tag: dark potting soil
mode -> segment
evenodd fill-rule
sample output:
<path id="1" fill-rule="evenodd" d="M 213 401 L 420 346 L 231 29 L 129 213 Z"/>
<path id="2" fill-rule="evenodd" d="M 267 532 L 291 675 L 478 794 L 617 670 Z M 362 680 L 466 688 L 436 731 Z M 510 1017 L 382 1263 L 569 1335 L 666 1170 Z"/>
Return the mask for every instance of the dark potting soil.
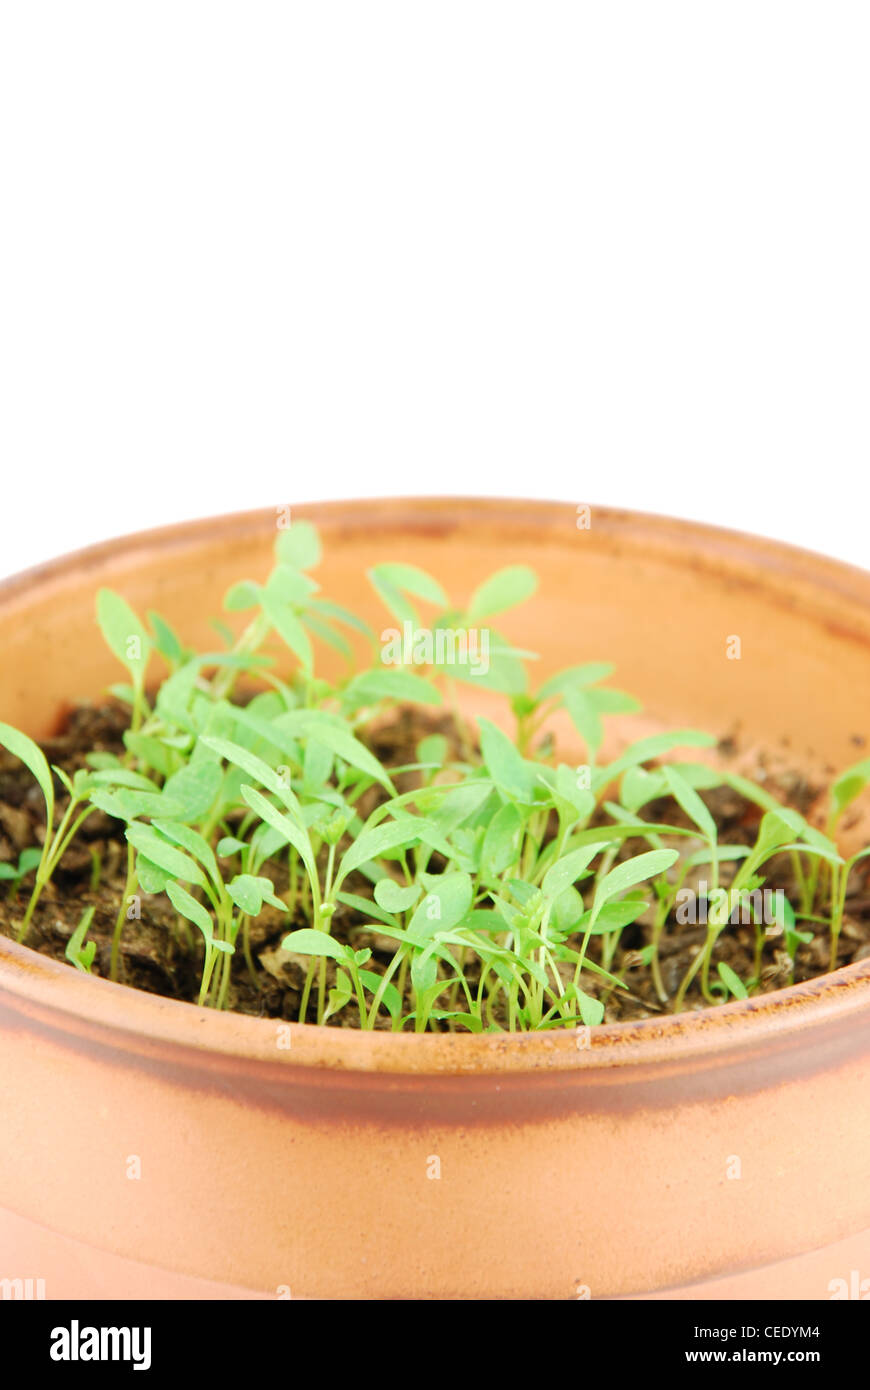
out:
<path id="1" fill-rule="evenodd" d="M 125 890 L 126 848 L 122 823 L 94 810 L 63 857 L 34 914 L 27 939 L 28 947 L 60 960 L 85 908 L 95 909 L 88 937 L 97 947 L 92 974 L 109 977 L 112 935 Z M 124 922 L 118 978 L 131 987 L 195 1003 L 201 976 L 201 945 L 177 936 L 177 915 L 165 895 L 139 895 L 141 915 Z M 300 913 L 292 923 L 268 904 L 250 926 L 251 954 L 257 975 L 253 979 L 240 949 L 235 956 L 229 1005 L 235 1012 L 296 1021 L 309 959 L 284 952 L 280 942 L 291 928 L 309 925 Z M 17 760 L 0 748 L 0 861 L 16 865 L 20 851 L 44 841 L 44 803 L 31 775 Z M 611 970 L 622 975 L 628 991 L 609 991 L 602 981 L 607 1022 L 637 1020 L 667 1013 L 671 1007 L 658 1001 L 649 970 L 638 955 L 651 936 L 651 910 L 623 931 Z M 85 765 L 86 754 L 98 751 L 121 753 L 128 714 L 121 704 L 73 708 L 60 734 L 41 745 L 49 761 L 70 774 Z M 437 716 L 418 707 L 402 707 L 363 733 L 365 740 L 387 768 L 414 762 L 419 739 L 434 732 L 446 735 L 452 756 L 460 756 L 460 743 L 451 715 Z M 813 942 L 800 947 L 792 964 L 779 937 L 765 938 L 759 992 L 766 992 L 823 974 L 831 967 L 829 938 L 821 926 Z M 852 873 L 837 961 L 838 967 L 870 956 L 870 860 L 864 860 Z M 672 915 L 663 935 L 659 951 L 663 984 L 671 999 L 706 936 L 704 925 L 681 925 Z M 721 843 L 751 843 L 762 812 L 738 793 L 723 787 L 702 794 L 719 828 Z M 753 772 L 780 800 L 806 814 L 823 788 L 811 785 L 778 756 L 775 770 L 762 762 Z M 386 965 L 394 952 L 393 941 L 362 925 L 365 918 L 341 904 L 331 921 L 334 937 L 373 950 L 374 964 Z M 756 928 L 732 923 L 718 939 L 714 962 L 725 961 L 744 981 L 754 973 Z M 0 881 L 0 932 L 14 939 L 33 883 L 32 872 L 16 889 Z M 788 855 L 778 857 L 764 887 L 784 890 L 790 901 L 798 900 Z M 645 818 L 676 824 L 689 824 L 673 802 L 664 798 L 645 807 Z M 276 861 L 265 867 L 280 896 L 288 887 L 286 866 Z M 356 1011 L 349 1007 L 330 1021 L 330 1026 L 358 1026 Z M 685 998 L 686 1009 L 706 1007 L 696 983 Z M 730 758 L 740 751 L 737 738 L 723 740 L 719 752 Z M 347 890 L 364 894 L 368 881 L 351 877 Z M 411 790 L 414 774 L 398 774 L 399 791 Z M 63 787 L 57 782 L 59 811 L 64 810 Z M 595 993 L 596 978 L 588 975 L 584 987 Z M 722 864 L 724 885 L 732 865 Z M 627 841 L 625 852 L 637 852 L 638 846 Z M 376 1026 L 389 1029 L 388 1017 Z"/>

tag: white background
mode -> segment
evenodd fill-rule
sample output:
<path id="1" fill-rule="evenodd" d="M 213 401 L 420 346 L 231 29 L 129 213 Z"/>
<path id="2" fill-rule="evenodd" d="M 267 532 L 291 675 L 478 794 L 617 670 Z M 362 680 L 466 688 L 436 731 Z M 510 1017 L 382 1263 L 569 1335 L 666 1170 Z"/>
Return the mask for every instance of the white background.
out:
<path id="1" fill-rule="evenodd" d="M 870 5 L 832 0 L 555 3 L 465 0 L 243 3 L 6 0 L 0 11 L 0 508 L 0 573 L 111 535 L 196 515 L 334 496 L 445 492 L 528 494 L 670 512 L 781 537 L 862 563 L 867 560 L 870 328 Z"/>

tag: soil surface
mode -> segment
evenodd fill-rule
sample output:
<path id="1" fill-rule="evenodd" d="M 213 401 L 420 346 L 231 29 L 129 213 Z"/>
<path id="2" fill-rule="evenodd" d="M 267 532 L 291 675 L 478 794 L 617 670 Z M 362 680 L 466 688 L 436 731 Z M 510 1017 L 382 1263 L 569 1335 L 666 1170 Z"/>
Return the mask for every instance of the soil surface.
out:
<path id="1" fill-rule="evenodd" d="M 122 824 L 95 810 L 65 854 L 34 913 L 26 945 L 60 961 L 85 907 L 96 909 L 88 937 L 97 947 L 92 973 L 108 977 L 112 936 L 125 889 L 126 849 Z M 129 986 L 181 1000 L 196 1002 L 201 974 L 201 945 L 178 935 L 177 916 L 165 895 L 139 895 L 141 916 L 124 922 L 119 978 Z M 240 949 L 236 952 L 229 1005 L 236 1012 L 296 1021 L 308 960 L 282 950 L 281 941 L 292 925 L 276 909 L 267 906 L 249 929 L 254 978 Z M 0 862 L 17 864 L 20 851 L 44 841 L 44 803 L 29 771 L 0 748 Z M 122 752 L 128 713 L 119 703 L 80 707 L 71 710 L 61 734 L 41 745 L 48 759 L 71 775 L 92 751 Z M 624 930 L 611 969 L 622 976 L 629 991 L 603 991 L 607 1022 L 642 1019 L 670 1011 L 658 1000 L 649 971 L 637 955 L 651 937 L 650 911 Z M 454 756 L 461 755 L 451 715 L 438 716 L 416 707 L 402 707 L 362 735 L 387 768 L 413 762 L 418 741 L 427 734 L 444 733 Z M 789 961 L 780 936 L 765 939 L 759 993 L 824 974 L 830 967 L 829 939 L 821 925 L 817 937 Z M 853 870 L 837 961 L 838 967 L 870 956 L 870 858 Z M 681 925 L 671 916 L 659 946 L 663 984 L 671 998 L 706 936 L 704 925 Z M 719 828 L 721 843 L 751 843 L 761 814 L 757 807 L 729 788 L 702 794 Z M 783 802 L 808 815 L 822 790 L 787 768 L 787 752 L 756 768 L 755 775 Z M 336 938 L 373 950 L 372 968 L 389 963 L 395 948 L 390 940 L 362 926 L 363 918 L 341 905 L 331 924 Z M 720 936 L 713 962 L 725 961 L 744 981 L 754 973 L 756 928 L 732 924 Z M 31 872 L 18 887 L 0 881 L 0 933 L 15 937 L 34 880 Z M 778 857 L 764 887 L 784 889 L 792 902 L 798 901 L 788 856 Z M 645 806 L 644 819 L 688 824 L 671 799 L 664 799 Z M 286 867 L 275 861 L 262 871 L 272 876 L 279 897 L 288 887 Z M 355 1009 L 349 1007 L 330 1021 L 330 1026 L 359 1026 Z M 695 984 L 684 1002 L 688 1010 L 707 1006 Z M 727 739 L 719 747 L 727 758 L 739 753 L 739 740 Z M 367 880 L 351 878 L 345 886 L 351 892 L 366 892 Z M 399 790 L 409 790 L 413 774 L 398 775 Z M 62 785 L 57 781 L 59 814 L 65 805 Z M 722 864 L 722 881 L 726 885 L 732 865 Z M 586 975 L 583 987 L 595 992 L 594 978 Z M 638 845 L 627 841 L 626 852 L 637 852 Z M 310 925 L 300 915 L 292 927 Z M 376 1026 L 389 1029 L 387 1016 Z"/>

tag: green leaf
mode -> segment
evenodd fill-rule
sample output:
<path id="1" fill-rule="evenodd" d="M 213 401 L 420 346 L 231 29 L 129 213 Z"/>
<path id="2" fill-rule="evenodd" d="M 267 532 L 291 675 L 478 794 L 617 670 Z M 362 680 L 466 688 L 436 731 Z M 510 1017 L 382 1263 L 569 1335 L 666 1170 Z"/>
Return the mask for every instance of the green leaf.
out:
<path id="1" fill-rule="evenodd" d="M 772 925 L 778 925 L 783 933 L 788 954 L 793 957 L 794 953 L 789 944 L 790 940 L 796 945 L 796 940 L 800 935 L 796 929 L 796 912 L 787 897 L 774 894 L 773 901 L 777 910 L 774 916 Z M 809 933 L 809 939 L 812 940 L 812 933 Z"/>
<path id="2" fill-rule="evenodd" d="M 603 726 L 601 718 L 587 691 L 581 690 L 567 689 L 563 695 L 564 704 L 571 720 L 584 742 L 591 757 L 595 759 L 603 739 Z"/>
<path id="3" fill-rule="evenodd" d="M 167 621 L 158 613 L 150 610 L 147 615 L 154 637 L 154 644 L 157 650 L 172 664 L 178 663 L 183 659 L 184 650 L 179 638 Z"/>
<path id="4" fill-rule="evenodd" d="M 26 765 L 36 780 L 42 792 L 46 806 L 46 817 L 47 831 L 49 839 L 53 826 L 55 798 L 53 780 L 47 760 L 39 747 L 27 736 L 8 724 L 0 723 L 0 744 Z"/>
<path id="5" fill-rule="evenodd" d="M 181 815 L 182 809 L 180 805 L 167 798 L 160 791 L 147 792 L 120 787 L 113 790 L 97 788 L 92 791 L 89 798 L 92 804 L 109 816 L 130 823 L 141 816 L 149 817 Z"/>
<path id="6" fill-rule="evenodd" d="M 42 853 L 40 848 L 34 846 L 25 848 L 19 855 L 18 872 L 21 877 L 32 871 L 40 862 Z"/>
<path id="7" fill-rule="evenodd" d="M 417 818 L 410 817 L 401 821 L 392 821 L 364 831 L 342 857 L 336 879 L 336 885 L 340 884 L 352 871 L 395 850 L 413 843 L 419 838 L 420 823 Z"/>
<path id="8" fill-rule="evenodd" d="M 750 853 L 749 847 L 737 845 L 720 845 L 715 847 L 715 857 L 718 862 L 723 862 L 747 858 Z M 708 846 L 693 853 L 683 861 L 687 867 L 694 867 L 711 862 L 713 850 Z"/>
<path id="9" fill-rule="evenodd" d="M 600 714 L 630 713 L 639 711 L 642 707 L 639 701 L 625 692 L 610 688 L 603 689 L 589 689 L 585 693 L 593 709 Z"/>
<path id="10" fill-rule="evenodd" d="M 94 907 L 89 907 L 83 913 L 77 926 L 66 947 L 65 954 L 66 958 L 81 971 L 89 974 L 96 954 L 96 943 L 88 942 L 86 946 L 83 941 L 89 929 L 95 912 Z"/>
<path id="11" fill-rule="evenodd" d="M 650 801 L 658 798 L 667 792 L 668 786 L 663 769 L 646 770 L 641 766 L 631 766 L 623 774 L 620 791 L 622 804 L 629 812 L 636 813 Z"/>
<path id="12" fill-rule="evenodd" d="M 317 597 L 309 600 L 308 611 L 313 612 L 325 619 L 340 623 L 365 636 L 369 642 L 374 643 L 374 633 L 368 624 L 346 608 L 327 599 Z"/>
<path id="13" fill-rule="evenodd" d="M 603 1021 L 605 1013 L 605 1008 L 602 1002 L 586 994 L 578 988 L 576 994 L 581 1020 L 585 1026 L 591 1027 L 600 1025 Z"/>
<path id="14" fill-rule="evenodd" d="M 600 778 L 609 782 L 617 777 L 628 768 L 660 756 L 676 747 L 707 747 L 715 745 L 716 740 L 713 736 L 702 731 L 690 729 L 683 729 L 675 731 L 651 735 L 636 741 L 614 762 L 601 771 Z"/>
<path id="15" fill-rule="evenodd" d="M 301 756 L 297 737 L 278 723 L 278 716 L 263 717 L 257 710 L 256 699 L 248 709 L 226 706 L 226 712 L 229 716 L 233 727 L 231 731 L 223 728 L 206 732 L 202 739 L 218 737 L 223 738 L 226 732 L 232 732 L 232 740 L 235 746 L 249 751 L 259 743 L 265 744 L 270 756 L 272 750 L 276 750 L 291 763 L 298 763 Z M 262 761 L 267 757 L 262 752 Z"/>
<path id="16" fill-rule="evenodd" d="M 433 734 L 425 737 L 417 744 L 416 754 L 419 762 L 425 764 L 435 764 L 443 767 L 447 761 L 448 751 L 448 743 L 446 738 L 439 734 Z"/>
<path id="17" fill-rule="evenodd" d="M 136 698 L 136 690 L 131 684 L 125 683 L 115 683 L 108 687 L 108 694 L 121 703 L 127 704 L 132 706 L 135 702 Z"/>
<path id="18" fill-rule="evenodd" d="M 713 817 L 697 792 L 691 787 L 674 767 L 666 766 L 663 770 L 666 782 L 672 794 L 684 812 L 713 846 L 717 843 L 718 831 Z"/>
<path id="19" fill-rule="evenodd" d="M 545 874 L 542 883 L 542 890 L 546 898 L 552 901 L 557 898 L 585 872 L 594 858 L 608 847 L 607 840 L 584 845 L 560 858 Z"/>
<path id="20" fill-rule="evenodd" d="M 63 768 L 57 766 L 57 763 L 51 763 L 51 769 L 56 777 L 60 778 L 60 782 L 64 789 L 64 791 L 68 791 L 71 796 L 76 794 L 73 786 L 72 788 L 72 778 L 67 776 Z M 82 785 L 82 792 L 88 791 L 87 785 Z M 83 776 L 88 777 L 89 775 L 86 771 L 82 769 Z"/>
<path id="21" fill-rule="evenodd" d="M 804 823 L 802 829 L 798 832 L 802 840 L 806 842 L 808 848 L 822 855 L 833 856 L 836 861 L 843 862 L 838 853 L 836 843 L 814 827 Z"/>
<path id="22" fill-rule="evenodd" d="M 261 586 L 251 581 L 241 581 L 231 586 L 226 594 L 223 603 L 225 610 L 230 612 L 247 610 L 260 605 L 262 593 Z"/>
<path id="23" fill-rule="evenodd" d="M 523 758 L 511 740 L 499 729 L 487 719 L 481 717 L 477 720 L 480 732 L 483 761 L 493 781 L 502 792 L 513 800 L 526 804 L 533 804 L 537 772 Z"/>
<path id="24" fill-rule="evenodd" d="M 307 829 L 299 826 L 296 822 L 273 806 L 260 792 L 250 786 L 241 786 L 241 794 L 246 803 L 259 814 L 262 819 L 282 834 L 287 841 L 297 850 L 310 878 L 316 882 L 317 878 L 316 863 Z"/>
<path id="25" fill-rule="evenodd" d="M 156 698 L 156 713 L 169 725 L 174 725 L 193 735 L 197 730 L 191 712 L 191 704 L 200 670 L 200 659 L 194 659 L 177 670 L 161 685 Z"/>
<path id="26" fill-rule="evenodd" d="M 144 791 L 157 795 L 162 795 L 160 788 L 145 775 L 126 769 L 120 766 L 94 770 L 88 773 L 88 785 L 95 787 L 126 788 Z"/>
<path id="27" fill-rule="evenodd" d="M 553 900 L 550 915 L 548 930 L 548 936 L 552 937 L 555 932 L 566 936 L 574 931 L 584 913 L 584 905 L 582 897 L 574 885 L 569 885 Z"/>
<path id="28" fill-rule="evenodd" d="M 205 876 L 197 863 L 165 840 L 152 828 L 138 822 L 133 822 L 127 826 L 125 833 L 127 839 L 139 853 L 143 854 L 148 860 L 175 878 L 204 887 L 206 882 Z"/>
<path id="29" fill-rule="evenodd" d="M 520 655 L 502 646 L 497 634 L 490 629 L 490 644 L 488 670 L 482 669 L 483 664 L 480 659 L 474 664 L 458 663 L 450 667 L 450 673 L 455 680 L 478 689 L 488 690 L 511 697 L 518 697 L 524 695 L 528 684 L 526 672 Z"/>
<path id="30" fill-rule="evenodd" d="M 233 836 L 224 836 L 217 842 L 216 851 L 220 858 L 229 858 L 236 854 L 243 853 L 248 849 L 248 843 Z"/>
<path id="31" fill-rule="evenodd" d="M 579 785 L 578 769 L 572 768 L 565 764 L 559 764 L 558 768 L 542 767 L 538 776 L 550 790 L 556 808 L 561 818 L 570 824 L 579 821 L 586 822 L 595 808 L 595 797 L 589 789 Z"/>
<path id="32" fill-rule="evenodd" d="M 382 765 L 368 749 L 351 733 L 328 720 L 311 721 L 308 736 L 321 742 L 345 762 L 354 767 L 384 787 L 391 795 L 395 795 L 395 789 Z"/>
<path id="33" fill-rule="evenodd" d="M 103 771 L 111 769 L 119 769 L 123 766 L 117 755 L 103 751 L 95 751 L 85 755 L 85 761 L 88 767 L 96 771 Z"/>
<path id="34" fill-rule="evenodd" d="M 526 565 L 514 565 L 499 570 L 480 585 L 473 594 L 468 607 L 467 616 L 472 622 L 512 608 L 528 599 L 536 591 L 538 580 L 535 571 Z"/>
<path id="35" fill-rule="evenodd" d="M 318 791 L 326 786 L 332 773 L 334 754 L 324 745 L 312 739 L 307 741 L 303 755 L 303 788 L 309 795 Z"/>
<path id="36" fill-rule="evenodd" d="M 422 570 L 412 565 L 397 563 L 387 563 L 376 566 L 369 571 L 369 579 L 388 609 L 402 622 L 408 621 L 416 622 L 417 612 L 404 596 L 405 592 L 441 607 L 447 607 L 449 600 L 438 582 Z"/>
<path id="37" fill-rule="evenodd" d="M 222 785 L 223 774 L 219 764 L 209 761 L 188 764 L 169 777 L 164 786 L 164 795 L 181 806 L 179 818 L 188 821 L 197 821 L 203 818 L 213 806 Z"/>
<path id="38" fill-rule="evenodd" d="M 142 891 L 149 895 L 157 894 L 165 891 L 168 883 L 171 879 L 171 875 L 140 853 L 136 860 L 136 875 L 138 884 Z"/>
<path id="39" fill-rule="evenodd" d="M 601 910 L 606 902 L 635 885 L 661 873 L 675 863 L 679 856 L 677 850 L 653 850 L 616 865 L 600 881 L 595 892 L 590 926 L 594 925 Z"/>
<path id="40" fill-rule="evenodd" d="M 212 919 L 205 907 L 177 882 L 169 881 L 166 885 L 166 892 L 176 911 L 197 926 L 208 944 L 212 944 L 214 935 Z"/>
<path id="41" fill-rule="evenodd" d="M 834 815 L 838 818 L 857 797 L 870 782 L 870 759 L 865 759 L 853 765 L 840 774 L 832 786 L 830 795 Z"/>
<path id="42" fill-rule="evenodd" d="M 129 673 L 136 689 L 140 691 L 144 688 L 145 674 L 151 651 L 151 642 L 141 621 L 126 601 L 111 589 L 101 588 L 97 596 L 97 620 L 104 638 L 113 653 Z"/>
<path id="43" fill-rule="evenodd" d="M 563 695 L 566 691 L 584 689 L 605 679 L 613 673 L 614 667 L 608 663 L 586 663 L 565 669 L 557 673 L 542 684 L 535 697 L 539 701 L 558 695 Z"/>
<path id="44" fill-rule="evenodd" d="M 321 547 L 317 529 L 312 522 L 301 520 L 290 523 L 289 527 L 279 530 L 275 544 L 275 555 L 280 562 L 300 570 L 306 570 L 317 566 L 321 559 Z"/>
<path id="45" fill-rule="evenodd" d="M 264 593 L 263 600 L 263 611 L 271 624 L 285 643 L 298 658 L 305 671 L 310 674 L 313 668 L 313 653 L 310 640 L 300 620 L 290 608 L 281 605 L 276 599 Z"/>
<path id="46" fill-rule="evenodd" d="M 318 587 L 316 582 L 296 568 L 288 565 L 280 564 L 269 575 L 264 592 L 268 597 L 282 605 L 287 605 L 299 612 L 306 606 L 311 595 Z"/>
<path id="47" fill-rule="evenodd" d="M 381 995 L 381 1002 L 392 1018 L 396 1018 L 400 1015 L 402 1002 L 397 988 L 388 982 Z M 382 976 L 375 972 L 363 969 L 359 972 L 361 981 L 366 989 L 375 996 L 379 992 L 382 982 Z"/>
<path id="48" fill-rule="evenodd" d="M 202 735 L 200 742 L 245 773 L 281 799 L 286 808 L 290 811 L 299 827 L 303 827 L 302 815 L 298 800 L 286 781 L 272 768 L 260 758 L 241 746 L 229 740 Z"/>
<path id="49" fill-rule="evenodd" d="M 740 999 L 745 999 L 749 996 L 746 987 L 731 967 L 726 962 L 718 962 L 717 969 L 720 978 L 729 993 Z"/>
<path id="50" fill-rule="evenodd" d="M 448 787 L 439 787 L 432 795 L 432 800 L 427 807 L 427 818 L 443 834 L 447 835 L 464 823 L 491 800 L 495 811 L 500 800 L 488 781 L 458 783 Z M 423 807 L 424 798 L 418 793 L 417 802 Z"/>
<path id="51" fill-rule="evenodd" d="M 645 898 L 631 895 L 619 901 L 606 903 L 600 909 L 594 919 L 592 909 L 582 914 L 572 929 L 580 934 L 600 935 L 614 931 L 618 931 L 636 920 L 649 905 Z"/>
<path id="52" fill-rule="evenodd" d="M 170 775 L 172 770 L 172 756 L 165 742 L 152 735 L 145 735 L 126 730 L 123 736 L 125 746 L 140 763 L 152 768 L 161 775 L 166 776 Z"/>
<path id="53" fill-rule="evenodd" d="M 344 635 L 338 632 L 327 622 L 313 615 L 306 606 L 301 620 L 307 629 L 329 646 L 336 650 L 350 662 L 353 658 L 353 650 Z"/>
<path id="54" fill-rule="evenodd" d="M 709 790 L 722 786 L 724 778 L 721 771 L 705 764 L 682 761 L 678 761 L 669 764 L 674 767 L 688 784 L 696 790 Z"/>
<path id="55" fill-rule="evenodd" d="M 495 881 L 517 861 L 522 843 L 525 825 L 525 818 L 514 802 L 507 802 L 500 807 L 485 830 L 480 859 L 480 873 L 486 882 Z"/>
<path id="56" fill-rule="evenodd" d="M 342 693 L 342 703 L 348 710 L 353 711 L 387 700 L 430 705 L 442 704 L 442 694 L 429 680 L 410 672 L 400 670 L 372 669 L 353 678 Z"/>
<path id="57" fill-rule="evenodd" d="M 327 1005 L 323 1015 L 323 1022 L 346 1006 L 353 995 L 353 987 L 347 974 L 340 969 L 336 969 L 336 985 L 329 990 Z"/>
<path id="58" fill-rule="evenodd" d="M 348 948 L 333 939 L 330 935 L 317 929 L 303 928 L 290 933 L 282 941 L 282 949 L 298 954 L 319 957 L 327 957 L 342 962 L 348 960 Z"/>
<path id="59" fill-rule="evenodd" d="M 419 898 L 422 888 L 420 884 L 400 885 L 388 876 L 377 882 L 374 886 L 374 897 L 377 904 L 387 912 L 393 914 L 406 912 Z"/>
<path id="60" fill-rule="evenodd" d="M 179 845 L 204 867 L 218 890 L 222 885 L 222 879 L 213 850 L 207 840 L 189 826 L 176 820 L 160 820 L 153 820 L 153 828 L 173 843 Z"/>
<path id="61" fill-rule="evenodd" d="M 754 847 L 750 856 L 753 871 L 779 849 L 785 847 L 794 836 L 799 833 L 805 824 L 803 817 L 787 808 L 779 807 L 774 811 L 768 811 L 762 818 Z"/>
<path id="62" fill-rule="evenodd" d="M 430 878 L 429 890 L 416 910 L 409 926 L 409 935 L 428 936 L 449 930 L 460 922 L 471 908 L 473 897 L 473 885 L 470 875 L 456 872 L 450 872 Z"/>
<path id="63" fill-rule="evenodd" d="M 781 905 L 782 911 L 778 913 L 774 920 L 782 929 L 785 948 L 789 956 L 794 960 L 801 945 L 810 944 L 814 938 L 813 932 L 809 930 L 798 930 L 796 915 L 793 907 L 787 898 L 774 895 L 774 900 L 778 909 Z"/>
<path id="64" fill-rule="evenodd" d="M 272 881 L 267 877 L 242 874 L 235 877 L 227 886 L 227 890 L 233 902 L 248 916 L 258 916 L 265 901 L 285 913 L 288 906 L 275 895 Z"/>
<path id="65" fill-rule="evenodd" d="M 398 928 L 398 924 L 394 916 L 377 905 L 374 901 L 355 894 L 339 890 L 335 895 L 337 900 L 350 907 L 364 919 L 378 922 L 391 927 Z"/>

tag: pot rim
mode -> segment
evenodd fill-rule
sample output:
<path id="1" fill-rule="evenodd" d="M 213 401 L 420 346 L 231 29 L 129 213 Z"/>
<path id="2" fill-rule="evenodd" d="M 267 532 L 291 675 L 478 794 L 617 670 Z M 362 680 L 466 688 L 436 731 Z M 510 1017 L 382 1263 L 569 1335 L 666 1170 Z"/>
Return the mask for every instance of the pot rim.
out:
<path id="1" fill-rule="evenodd" d="M 93 977 L 0 935 L 0 987 L 27 1013 L 36 1013 L 69 1032 L 92 1037 L 111 1034 L 115 1045 L 137 1051 L 174 1047 L 249 1062 L 288 1062 L 305 1068 L 440 1075 L 593 1069 L 636 1066 L 757 1047 L 761 1042 L 870 1011 L 870 958 L 760 997 L 640 1021 L 599 1025 L 580 1047 L 577 1029 L 511 1034 L 397 1034 L 293 1023 L 215 1011 Z M 693 539 L 703 549 L 705 560 L 728 571 L 741 571 L 749 560 L 769 587 L 793 603 L 793 587 L 859 603 L 870 613 L 870 574 L 854 566 L 786 543 L 712 525 L 641 512 L 595 506 L 597 532 L 607 531 L 614 541 L 643 535 L 644 545 L 669 549 Z M 469 510 L 485 510 L 488 519 L 536 534 L 550 528 L 566 529 L 566 511 L 575 512 L 575 503 L 470 497 L 379 498 L 300 504 L 293 512 L 339 537 L 368 525 L 400 532 L 409 528 L 446 537 L 467 522 Z M 265 523 L 274 524 L 274 508 L 219 515 L 141 531 L 69 553 L 0 581 L 0 607 L 24 606 L 33 584 L 50 589 L 70 576 L 169 550 L 194 548 L 206 538 L 262 532 Z M 290 1042 L 286 1052 L 276 1052 L 277 1027 L 287 1028 Z"/>

